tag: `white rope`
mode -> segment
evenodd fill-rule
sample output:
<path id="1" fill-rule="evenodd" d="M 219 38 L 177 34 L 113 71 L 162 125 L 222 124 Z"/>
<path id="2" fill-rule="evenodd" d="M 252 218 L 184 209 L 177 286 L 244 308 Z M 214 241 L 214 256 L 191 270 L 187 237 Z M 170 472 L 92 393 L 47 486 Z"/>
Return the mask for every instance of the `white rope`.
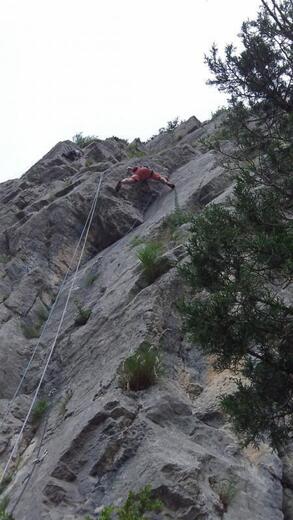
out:
<path id="1" fill-rule="evenodd" d="M 86 222 L 84 226 L 78 242 L 68 268 L 58 292 L 54 302 L 50 310 L 49 314 L 45 323 L 42 329 L 41 334 L 33 351 L 31 357 L 14 394 L 12 399 L 7 406 L 5 410 L 4 414 L 0 423 L 0 431 L 20 391 L 25 380 L 26 376 L 29 371 L 33 361 L 36 355 L 40 345 L 45 332 L 47 329 L 51 318 L 67 281 L 68 276 L 74 264 L 75 259 L 87 226 L 92 212 L 95 204 L 95 199 L 94 199 L 91 206 Z"/>
<path id="2" fill-rule="evenodd" d="M 61 328 L 63 324 L 64 319 L 67 309 L 71 294 L 73 290 L 76 280 L 80 265 L 87 241 L 88 236 L 91 226 L 102 181 L 103 177 L 103 172 L 100 176 L 98 187 L 94 198 L 94 202 L 92 211 L 89 220 L 88 226 L 85 237 L 84 242 L 77 265 L 69 290 L 57 331 L 54 339 L 38 385 L 35 392 L 32 402 L 25 418 L 21 429 L 18 435 L 14 446 L 12 450 L 9 458 L 6 464 L 2 475 L 0 480 L 0 484 L 2 483 L 5 477 L 11 461 L 16 452 L 17 449 L 33 408 L 35 404 L 42 384 L 56 345 Z"/>
<path id="3" fill-rule="evenodd" d="M 33 352 L 30 360 L 25 370 L 21 380 L 16 390 L 12 400 L 9 404 L 4 414 L 4 416 L 0 424 L 0 428 L 2 427 L 3 423 L 9 412 L 20 390 L 36 354 L 42 338 L 62 292 L 73 264 L 76 255 L 86 229 L 87 227 L 86 235 L 79 259 L 72 281 L 57 331 L 48 356 L 45 366 L 30 407 L 28 411 L 22 427 L 17 437 L 14 447 L 6 464 L 0 480 L 0 484 L 2 483 L 5 477 L 11 461 L 17 449 L 28 420 L 36 401 L 42 384 L 48 367 L 53 354 L 64 319 L 69 302 L 71 294 L 73 290 L 88 237 L 89 232 L 92 222 L 100 189 L 104 174 L 103 171 L 100 176 L 99 182 L 93 202 L 85 224 L 81 234 L 69 267 L 64 278 L 48 317 L 45 323 L 40 337 Z M 144 212 L 148 208 L 153 201 L 151 198 L 144 208 Z M 125 235 L 129 234 L 135 226 L 136 222 L 135 221 Z M 108 172 L 105 176 L 106 179 L 111 172 Z"/>

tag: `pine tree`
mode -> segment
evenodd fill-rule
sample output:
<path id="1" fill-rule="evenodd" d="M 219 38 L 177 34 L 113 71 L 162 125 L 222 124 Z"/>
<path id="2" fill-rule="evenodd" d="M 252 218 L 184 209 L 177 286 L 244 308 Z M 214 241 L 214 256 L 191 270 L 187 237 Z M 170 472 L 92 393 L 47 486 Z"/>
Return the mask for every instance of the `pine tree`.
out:
<path id="1" fill-rule="evenodd" d="M 231 44 L 226 47 L 223 60 L 214 44 L 206 60 L 214 78 L 209 82 L 228 94 L 228 111 L 221 130 L 209 143 L 223 158 L 223 164 L 233 177 L 235 184 L 233 196 L 228 206 L 211 206 L 193 220 L 192 235 L 188 245 L 189 260 L 182 269 L 183 276 L 192 288 L 192 296 L 183 305 L 186 328 L 194 341 L 200 344 L 205 353 L 214 355 L 216 370 L 230 369 L 235 373 L 236 391 L 222 397 L 222 406 L 231 419 L 244 444 L 270 439 L 273 446 L 278 446 L 293 435 L 293 310 L 289 296 L 293 278 L 293 230 L 292 226 L 293 158 L 293 8 L 291 0 L 263 0 L 256 20 L 244 22 L 241 30 L 242 52 L 237 52 Z"/>

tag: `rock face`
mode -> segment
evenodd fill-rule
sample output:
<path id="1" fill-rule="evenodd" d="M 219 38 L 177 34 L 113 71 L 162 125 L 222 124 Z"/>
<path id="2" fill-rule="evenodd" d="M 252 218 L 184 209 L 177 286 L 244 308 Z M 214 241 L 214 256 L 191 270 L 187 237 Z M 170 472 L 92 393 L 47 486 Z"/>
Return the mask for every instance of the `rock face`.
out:
<path id="1" fill-rule="evenodd" d="M 161 135 L 144 144 L 140 143 L 138 157 L 134 154 L 134 147 L 116 138 L 96 141 L 83 150 L 83 156 L 75 161 L 68 160 L 61 154 L 77 146 L 69 142 L 59 143 L 21 178 L 0 185 L 0 327 L 0 413 L 3 417 L 27 364 L 68 267 L 74 268 L 73 255 L 91 206 L 99 178 L 103 175 L 101 189 L 81 266 L 52 360 L 40 396 L 48 400 L 49 410 L 39 427 L 28 424 L 11 468 L 13 479 L 6 489 L 15 520 L 83 520 L 87 514 L 96 519 L 104 504 L 122 504 L 130 490 L 135 491 L 150 483 L 154 494 L 162 500 L 165 508 L 153 518 L 184 520 L 283 520 L 282 463 L 265 445 L 258 451 L 242 450 L 219 409 L 217 397 L 229 384 L 229 374 L 215 374 L 197 348 L 188 344 L 182 335 L 180 318 L 176 304 L 183 291 L 175 262 L 184 260 L 184 241 L 188 235 L 188 225 L 184 224 L 175 239 L 164 234 L 162 224 L 177 204 L 196 212 L 214 201 L 224 200 L 231 190 L 231 181 L 223 171 L 215 154 L 203 152 L 199 139 L 215 130 L 216 121 L 201 125 L 195 117 L 177 127 L 173 135 Z M 1 425 L 0 434 L 0 463 L 5 464 L 29 406 L 48 352 L 54 339 L 72 278 L 72 273 L 55 307 L 19 396 L 12 404 Z M 154 386 L 139 392 L 123 391 L 119 385 L 119 369 L 127 356 L 136 351 L 144 340 L 160 348 L 165 373 Z M 161 236 L 165 251 L 163 266 L 154 283 L 144 283 L 133 238 L 144 240 Z M 125 175 L 127 166 L 142 163 L 168 174 L 176 185 L 177 197 L 166 187 L 151 182 L 115 192 L 115 183 Z M 77 325 L 78 306 L 92 311 L 84 326 Z M 292 496 L 290 471 L 287 467 L 286 496 Z"/>

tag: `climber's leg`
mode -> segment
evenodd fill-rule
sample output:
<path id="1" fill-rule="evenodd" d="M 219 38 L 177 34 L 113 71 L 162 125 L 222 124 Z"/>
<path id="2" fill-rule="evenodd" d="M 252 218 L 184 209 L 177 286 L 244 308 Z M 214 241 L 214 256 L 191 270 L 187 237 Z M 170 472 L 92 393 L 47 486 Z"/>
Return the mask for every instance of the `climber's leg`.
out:
<path id="1" fill-rule="evenodd" d="M 140 182 L 139 181 L 134 174 L 133 176 L 126 178 L 123 179 L 118 182 L 115 188 L 116 192 L 117 192 L 121 189 L 122 185 L 127 184 L 132 184 L 138 182 Z"/>

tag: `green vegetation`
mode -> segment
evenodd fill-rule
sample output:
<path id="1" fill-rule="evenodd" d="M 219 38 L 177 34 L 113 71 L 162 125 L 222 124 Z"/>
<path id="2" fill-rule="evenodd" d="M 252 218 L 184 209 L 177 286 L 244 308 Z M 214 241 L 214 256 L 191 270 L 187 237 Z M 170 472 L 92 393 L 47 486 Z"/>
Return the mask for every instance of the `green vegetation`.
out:
<path id="1" fill-rule="evenodd" d="M 236 494 L 237 490 L 235 484 L 229 480 L 225 479 L 221 481 L 214 483 L 212 486 L 214 490 L 218 495 L 223 507 L 223 512 L 227 512 L 228 508 Z"/>
<path id="2" fill-rule="evenodd" d="M 40 399 L 35 405 L 32 411 L 31 422 L 34 427 L 38 427 L 49 407 L 49 401 L 45 399 Z"/>
<path id="3" fill-rule="evenodd" d="M 163 127 L 159 129 L 159 134 L 167 133 L 171 133 L 178 127 L 181 122 L 177 116 L 174 120 L 168 121 L 166 127 Z"/>
<path id="4" fill-rule="evenodd" d="M 9 475 L 8 473 L 2 481 L 0 485 L 0 494 L 2 494 L 4 490 L 5 490 L 12 480 L 13 476 L 11 472 Z"/>
<path id="5" fill-rule="evenodd" d="M 90 317 L 92 312 L 90 309 L 84 308 L 82 307 L 78 301 L 75 301 L 75 304 L 77 308 L 78 312 L 78 314 L 74 322 L 76 326 L 82 326 L 86 324 Z"/>
<path id="6" fill-rule="evenodd" d="M 41 324 L 36 325 L 36 326 L 28 324 L 24 322 L 24 323 L 21 324 L 22 331 L 24 335 L 27 339 L 31 339 L 38 338 L 40 335 Z"/>
<path id="7" fill-rule="evenodd" d="M 177 191 L 174 192 L 175 198 L 175 210 L 165 218 L 163 222 L 157 235 L 158 239 L 163 242 L 167 243 L 171 240 L 176 240 L 177 238 L 176 233 L 179 227 L 186 223 L 191 222 L 192 218 L 192 213 L 189 211 L 181 209 L 178 198 Z"/>
<path id="8" fill-rule="evenodd" d="M 222 408 L 229 416 L 244 445 L 270 439 L 273 446 L 278 446 L 292 436 L 293 430 L 293 307 L 282 296 L 293 280 L 293 231 L 292 222 L 293 178 L 292 174 L 293 152 L 293 125 L 292 62 L 287 57 L 291 56 L 293 19 L 292 3 L 288 1 L 263 0 L 257 19 L 243 23 L 241 37 L 243 49 L 238 55 L 232 44 L 226 47 L 224 60 L 219 57 L 215 45 L 206 60 L 214 76 L 210 82 L 229 95 L 229 111 L 221 133 L 210 145 L 222 154 L 225 168 L 235 179 L 234 193 L 228 209 L 220 206 L 209 207 L 200 216 L 193 218 L 192 235 L 188 245 L 189 262 L 180 270 L 194 294 L 182 306 L 186 328 L 193 340 L 200 343 L 203 351 L 213 356 L 215 369 L 229 369 L 233 371 L 236 390 L 221 397 Z M 224 139 L 230 139 L 234 144 L 234 151 L 222 149 Z"/>
<path id="9" fill-rule="evenodd" d="M 159 267 L 161 255 L 162 248 L 160 244 L 155 242 L 148 242 L 137 251 L 137 257 L 141 263 L 146 279 L 150 284 L 154 282 L 157 277 L 159 273 Z"/>
<path id="10" fill-rule="evenodd" d="M 49 314 L 47 308 L 43 306 L 36 311 L 36 313 L 38 318 L 38 322 L 34 324 L 30 323 L 23 322 L 21 325 L 22 331 L 25 337 L 28 339 L 38 338 L 40 335 L 42 327 L 44 323 L 47 319 Z"/>
<path id="11" fill-rule="evenodd" d="M 174 212 L 167 216 L 164 222 L 164 223 L 171 231 L 172 232 L 176 231 L 176 229 L 182 225 L 191 221 L 192 217 L 192 216 L 189 212 L 183 211 L 185 210 L 176 209 Z"/>
<path id="12" fill-rule="evenodd" d="M 127 154 L 129 159 L 137 157 L 142 157 L 146 155 L 146 152 L 142 150 L 141 149 L 140 147 L 142 143 L 141 143 L 140 139 L 135 139 L 134 141 L 127 146 Z"/>
<path id="13" fill-rule="evenodd" d="M 93 165 L 93 160 L 89 159 L 86 159 L 85 164 L 86 167 L 89 168 Z"/>
<path id="14" fill-rule="evenodd" d="M 0 503 L 0 520 L 14 520 L 14 517 L 6 511 L 9 501 L 8 497 L 5 497 Z"/>
<path id="15" fill-rule="evenodd" d="M 145 341 L 140 346 L 137 352 L 130 356 L 124 361 L 119 373 L 119 380 L 121 387 L 127 390 L 139 391 L 147 388 L 155 383 L 160 375 L 163 373 L 160 355 L 157 350 L 149 343 Z"/>
<path id="16" fill-rule="evenodd" d="M 85 136 L 84 137 L 82 132 L 79 132 L 73 136 L 72 141 L 76 144 L 81 148 L 83 148 L 90 144 L 96 140 L 98 139 L 98 137 L 93 135 Z"/>
<path id="17" fill-rule="evenodd" d="M 224 106 L 218 107 L 215 112 L 212 112 L 211 119 L 214 119 L 220 115 L 227 113 L 228 113 L 228 108 Z"/>
<path id="18" fill-rule="evenodd" d="M 97 279 L 98 278 L 98 274 L 96 273 L 89 273 L 86 275 L 85 282 L 85 286 L 88 287 L 92 286 Z"/>
<path id="19" fill-rule="evenodd" d="M 9 262 L 10 258 L 9 256 L 5 254 L 1 254 L 0 257 L 0 263 L 5 264 Z"/>
<path id="20" fill-rule="evenodd" d="M 130 244 L 132 248 L 136 247 L 145 243 L 145 238 L 140 237 L 139 235 L 135 235 L 132 239 L 130 243 Z"/>
<path id="21" fill-rule="evenodd" d="M 151 486 L 145 486 L 145 487 L 138 492 L 139 493 L 130 492 L 126 501 L 121 507 L 109 506 L 104 508 L 102 512 L 99 517 L 99 520 L 111 520 L 115 518 L 118 520 L 147 520 L 145 514 L 153 511 L 158 512 L 162 509 L 162 503 L 158 500 L 153 499 L 151 496 Z"/>
<path id="22" fill-rule="evenodd" d="M 37 310 L 37 315 L 40 321 L 39 327 L 43 326 L 42 325 L 48 318 L 49 313 L 47 308 L 44 305 Z"/>

